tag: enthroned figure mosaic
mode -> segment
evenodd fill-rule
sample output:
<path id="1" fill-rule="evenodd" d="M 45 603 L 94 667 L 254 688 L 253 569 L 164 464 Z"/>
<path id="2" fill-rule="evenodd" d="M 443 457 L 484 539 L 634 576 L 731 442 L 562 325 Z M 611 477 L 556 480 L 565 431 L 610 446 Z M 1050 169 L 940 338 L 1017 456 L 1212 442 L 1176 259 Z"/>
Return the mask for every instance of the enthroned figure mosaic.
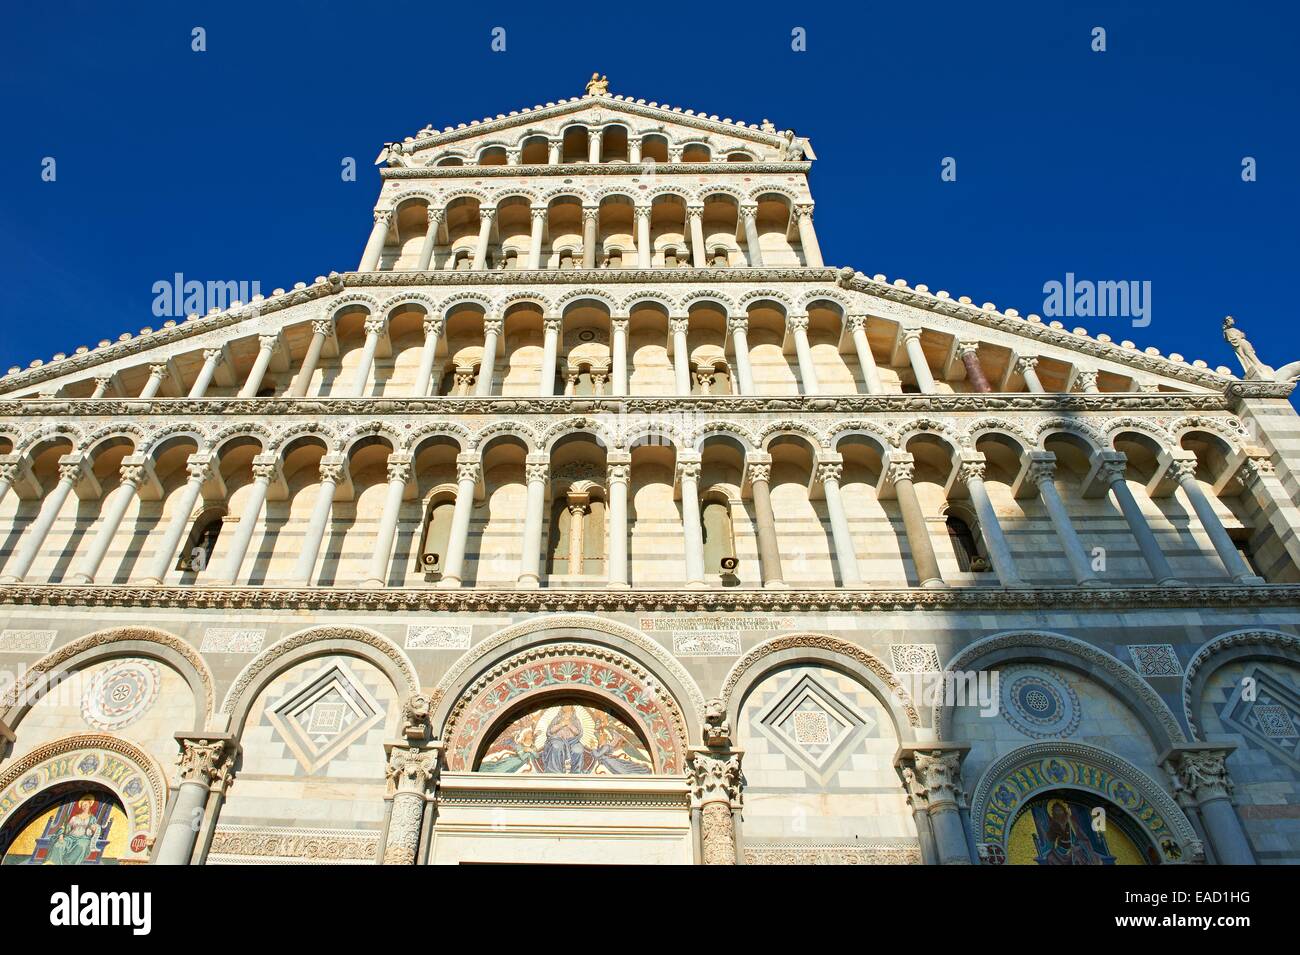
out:
<path id="1" fill-rule="evenodd" d="M 1140 865 L 1150 861 L 1139 848 L 1138 842 L 1120 821 L 1123 813 L 1114 806 L 1108 813 L 1097 802 L 1078 799 L 1057 793 L 1033 800 L 1021 813 L 1012 826 L 1007 848 L 1008 861 L 1012 864 L 1030 864 L 1060 866 Z"/>
<path id="2" fill-rule="evenodd" d="M 119 863 L 126 851 L 129 828 L 122 805 L 107 792 L 86 787 L 59 787 L 27 814 L 27 822 L 3 850 L 3 864 L 90 865 Z"/>
<path id="3" fill-rule="evenodd" d="M 613 713 L 585 701 L 569 700 L 531 710 L 507 725 L 486 748 L 478 766 L 479 771 L 506 774 L 526 774 L 539 773 L 609 775 L 653 773 L 653 759 L 636 731 Z"/>

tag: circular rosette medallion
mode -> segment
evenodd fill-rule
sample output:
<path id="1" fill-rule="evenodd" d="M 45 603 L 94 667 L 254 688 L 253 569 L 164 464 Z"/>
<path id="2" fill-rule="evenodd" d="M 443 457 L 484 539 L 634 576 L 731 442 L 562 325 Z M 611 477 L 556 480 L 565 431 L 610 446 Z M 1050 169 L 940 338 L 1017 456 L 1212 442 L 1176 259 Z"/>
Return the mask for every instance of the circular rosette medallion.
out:
<path id="1" fill-rule="evenodd" d="M 146 660 L 135 659 L 115 662 L 94 675 L 82 698 L 81 712 L 84 719 L 90 726 L 103 730 L 113 730 L 129 725 L 142 717 L 158 695 L 160 683 L 160 672 L 156 664 Z"/>
<path id="2" fill-rule="evenodd" d="M 999 672 L 1001 708 L 1002 716 L 1019 732 L 1035 738 L 1059 738 L 1073 735 L 1079 723 L 1081 714 L 1078 695 L 1057 673 L 1048 670 L 1028 667 L 1010 667 Z"/>

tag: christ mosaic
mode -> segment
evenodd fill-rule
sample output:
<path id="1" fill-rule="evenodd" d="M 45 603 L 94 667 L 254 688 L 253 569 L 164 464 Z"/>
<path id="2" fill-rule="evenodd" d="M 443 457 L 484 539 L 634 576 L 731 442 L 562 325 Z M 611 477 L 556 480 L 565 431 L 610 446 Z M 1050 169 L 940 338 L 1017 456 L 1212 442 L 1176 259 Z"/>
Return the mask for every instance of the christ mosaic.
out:
<path id="1" fill-rule="evenodd" d="M 531 711 L 510 723 L 487 747 L 478 767 L 481 772 L 508 774 L 590 774 L 601 775 L 648 774 L 653 772 L 652 758 L 635 731 L 611 713 L 585 702 L 565 702 Z"/>

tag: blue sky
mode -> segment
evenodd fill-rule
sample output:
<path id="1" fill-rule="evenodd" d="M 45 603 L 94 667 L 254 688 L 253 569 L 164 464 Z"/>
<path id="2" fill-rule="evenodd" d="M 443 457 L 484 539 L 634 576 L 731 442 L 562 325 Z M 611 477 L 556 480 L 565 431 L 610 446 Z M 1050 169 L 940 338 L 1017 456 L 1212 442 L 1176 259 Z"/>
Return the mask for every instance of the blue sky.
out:
<path id="1" fill-rule="evenodd" d="M 1072 272 L 1081 279 L 1151 281 L 1151 325 L 1134 329 L 1127 319 L 1087 319 L 1073 324 L 1238 369 L 1219 332 L 1223 315 L 1235 314 L 1263 359 L 1276 366 L 1300 357 L 1291 327 L 1299 244 L 1297 12 L 1283 4 L 910 3 L 846 5 L 665 5 L 497 4 L 303 3 L 45 4 L 10 5 L 0 45 L 6 147 L 0 152 L 0 260 L 4 267 L 0 369 L 160 323 L 151 313 L 152 284 L 180 272 L 191 279 L 260 281 L 264 291 L 357 266 L 380 182 L 372 161 L 385 140 L 581 93 L 592 69 L 608 73 L 611 91 L 754 122 L 766 117 L 811 138 L 819 157 L 811 178 L 825 260 L 1030 312 L 1043 310 L 1043 284 Z M 339 163 L 350 155 L 358 162 L 358 181 L 342 182 Z M 1107 29 L 1107 52 L 1089 49 L 1094 26 Z M 207 30 L 207 52 L 190 51 L 194 26 Z M 1244 156 L 1257 159 L 1258 181 L 1240 179 Z M 491 30 L 506 28 L 506 52 L 490 50 Z M 807 52 L 791 51 L 793 28 L 807 30 Z M 57 160 L 57 181 L 41 181 L 43 157 Z M 957 160 L 957 181 L 941 181 L 941 160 Z"/>

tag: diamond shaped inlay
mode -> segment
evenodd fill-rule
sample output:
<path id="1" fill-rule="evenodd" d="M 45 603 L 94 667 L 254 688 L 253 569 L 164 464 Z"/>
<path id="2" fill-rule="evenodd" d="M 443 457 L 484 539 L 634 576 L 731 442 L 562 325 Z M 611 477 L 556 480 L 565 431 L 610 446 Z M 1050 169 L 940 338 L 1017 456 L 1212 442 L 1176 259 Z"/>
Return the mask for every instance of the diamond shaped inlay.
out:
<path id="1" fill-rule="evenodd" d="M 315 773 L 384 719 L 383 708 L 344 663 L 333 663 L 295 688 L 268 710 L 267 719 L 300 764 L 309 773 Z"/>
<path id="2" fill-rule="evenodd" d="M 858 742 L 876 727 L 876 720 L 856 706 L 842 694 L 809 672 L 804 672 L 786 689 L 778 694 L 757 718 L 756 727 L 793 761 L 822 784 L 828 781 L 848 757 Z"/>

